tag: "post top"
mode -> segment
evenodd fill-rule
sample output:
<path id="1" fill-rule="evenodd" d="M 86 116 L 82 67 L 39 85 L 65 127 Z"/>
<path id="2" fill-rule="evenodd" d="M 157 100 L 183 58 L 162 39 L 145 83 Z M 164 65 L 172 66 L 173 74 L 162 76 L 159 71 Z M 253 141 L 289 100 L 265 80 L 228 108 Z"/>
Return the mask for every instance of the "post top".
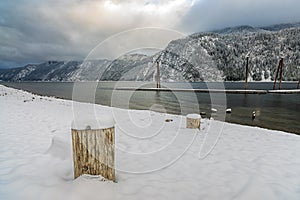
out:
<path id="1" fill-rule="evenodd" d="M 72 121 L 71 128 L 77 130 L 85 130 L 94 129 L 92 130 L 99 129 L 105 129 L 114 127 L 115 123 L 113 116 L 101 116 L 100 118 L 90 119 L 75 119 Z"/>

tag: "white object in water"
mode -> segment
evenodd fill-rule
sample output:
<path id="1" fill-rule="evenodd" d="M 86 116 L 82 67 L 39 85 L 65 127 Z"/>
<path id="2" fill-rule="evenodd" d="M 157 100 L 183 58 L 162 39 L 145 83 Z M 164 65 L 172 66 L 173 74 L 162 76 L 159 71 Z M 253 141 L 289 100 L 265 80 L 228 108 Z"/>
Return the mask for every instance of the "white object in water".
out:
<path id="1" fill-rule="evenodd" d="M 231 113 L 233 111 L 231 110 L 233 109 L 229 108 L 227 110 L 226 108 L 226 113 Z"/>
<path id="2" fill-rule="evenodd" d="M 256 116 L 256 111 L 253 111 L 252 114 L 252 122 L 253 122 Z"/>
<path id="3" fill-rule="evenodd" d="M 213 108 L 211 108 L 212 113 L 213 112 L 217 112 L 217 109 Z"/>
<path id="4" fill-rule="evenodd" d="M 206 115 L 206 112 L 200 112 L 200 115 Z"/>

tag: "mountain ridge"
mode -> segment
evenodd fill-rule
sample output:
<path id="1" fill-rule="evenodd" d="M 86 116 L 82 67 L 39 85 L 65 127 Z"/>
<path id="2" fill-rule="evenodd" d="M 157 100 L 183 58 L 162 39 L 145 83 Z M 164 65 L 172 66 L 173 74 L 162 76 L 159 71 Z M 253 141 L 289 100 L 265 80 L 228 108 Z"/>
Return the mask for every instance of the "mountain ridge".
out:
<path id="1" fill-rule="evenodd" d="M 0 69 L 0 80 L 5 81 L 85 81 L 106 80 L 154 81 L 156 74 L 156 60 L 161 64 L 161 81 L 188 81 L 192 82 L 201 81 L 239 81 L 245 79 L 245 57 L 250 54 L 249 64 L 250 68 L 249 73 L 250 80 L 261 81 L 274 79 L 279 58 L 283 56 L 285 64 L 283 76 L 284 80 L 298 80 L 300 76 L 300 23 L 291 23 L 262 27 L 242 26 L 230 27 L 216 31 L 195 33 L 187 37 L 176 40 L 170 42 L 165 49 L 151 56 L 147 56 L 142 54 L 130 54 L 124 55 L 112 61 L 103 59 L 88 61 L 49 61 L 39 64 L 29 64 L 22 67 L 7 69 Z"/>

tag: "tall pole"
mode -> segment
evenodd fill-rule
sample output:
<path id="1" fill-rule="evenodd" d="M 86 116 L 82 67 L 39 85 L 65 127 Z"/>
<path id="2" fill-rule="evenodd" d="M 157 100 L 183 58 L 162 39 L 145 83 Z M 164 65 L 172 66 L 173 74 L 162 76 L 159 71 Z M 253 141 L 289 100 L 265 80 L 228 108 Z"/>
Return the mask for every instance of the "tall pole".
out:
<path id="1" fill-rule="evenodd" d="M 284 64 L 283 63 L 283 58 L 281 58 L 280 72 L 280 76 L 279 89 L 282 89 L 282 82 L 283 68 Z"/>
<path id="2" fill-rule="evenodd" d="M 245 83 L 245 90 L 248 89 L 248 70 L 249 56 L 247 56 L 246 59 L 246 70 Z"/>
<path id="3" fill-rule="evenodd" d="M 297 70 L 297 76 L 298 80 L 297 89 L 299 89 L 300 87 L 300 68 L 298 65 Z"/>
<path id="4" fill-rule="evenodd" d="M 278 78 L 279 71 L 281 63 L 281 60 L 280 60 L 278 65 L 275 78 L 273 86 L 273 90 L 275 90 L 277 78 Z"/>
<path id="5" fill-rule="evenodd" d="M 157 88 L 160 88 L 160 72 L 159 63 L 157 60 Z"/>

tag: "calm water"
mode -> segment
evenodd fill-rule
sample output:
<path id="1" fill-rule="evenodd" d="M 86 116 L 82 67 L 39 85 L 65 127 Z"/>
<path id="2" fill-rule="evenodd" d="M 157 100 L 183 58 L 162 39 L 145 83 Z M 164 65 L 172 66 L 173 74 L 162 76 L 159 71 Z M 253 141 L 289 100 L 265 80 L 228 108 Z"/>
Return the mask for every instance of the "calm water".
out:
<path id="1" fill-rule="evenodd" d="M 262 95 L 254 94 L 221 94 L 213 97 L 217 104 L 212 106 L 218 109 L 218 113 L 211 113 L 212 102 L 210 94 L 206 93 L 168 92 L 144 91 L 134 91 L 136 92 L 113 90 L 116 84 L 120 87 L 154 87 L 154 83 L 130 82 L 103 82 L 95 83 L 87 82 L 85 83 L 76 83 L 76 87 L 87 88 L 96 85 L 95 102 L 98 104 L 124 108 L 128 108 L 126 103 L 129 102 L 129 109 L 147 109 L 158 110 L 153 105 L 158 104 L 163 106 L 166 112 L 174 114 L 186 114 L 195 112 L 195 108 L 199 106 L 201 111 L 207 112 L 206 116 L 221 120 L 225 118 L 226 122 L 258 126 L 273 129 L 281 130 L 300 134 L 300 94 L 266 94 Z M 23 82 L 21 83 L 1 83 L 1 84 L 12 87 L 25 90 L 42 95 L 53 96 L 66 99 L 72 99 L 74 83 L 66 82 Z M 207 88 L 206 83 L 192 83 L 187 85 L 187 83 L 163 83 L 165 87 L 176 88 L 185 88 L 189 87 L 203 89 Z M 249 89 L 272 89 L 273 83 L 249 83 Z M 224 85 L 226 89 L 243 89 L 244 85 L 242 82 L 226 82 Z M 226 114 L 220 111 L 219 105 L 224 103 L 224 96 L 227 108 L 232 108 L 232 114 Z M 297 83 L 283 83 L 283 89 L 296 89 Z M 87 102 L 90 101 L 86 96 L 84 89 L 78 100 Z M 219 89 L 222 84 L 218 83 L 209 83 L 210 87 Z M 251 114 L 255 109 L 257 116 L 252 124 Z"/>

